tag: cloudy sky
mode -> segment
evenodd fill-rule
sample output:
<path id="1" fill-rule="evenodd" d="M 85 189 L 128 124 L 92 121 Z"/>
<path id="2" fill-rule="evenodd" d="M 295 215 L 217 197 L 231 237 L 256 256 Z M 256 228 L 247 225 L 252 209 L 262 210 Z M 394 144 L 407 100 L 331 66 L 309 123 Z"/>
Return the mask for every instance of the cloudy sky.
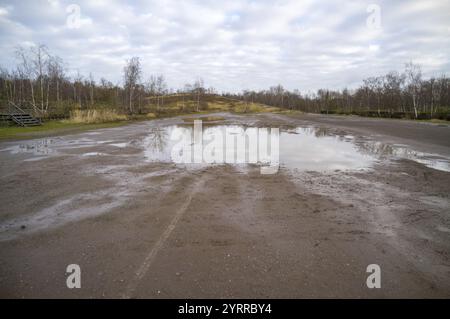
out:
<path id="1" fill-rule="evenodd" d="M 235 91 L 243 89 L 262 89 L 279 83 L 289 89 L 299 89 L 304 92 L 321 88 L 355 87 L 364 77 L 383 74 L 390 70 L 401 70 L 405 62 L 410 61 L 421 64 L 425 76 L 450 74 L 450 0 L 396 1 L 347 1 L 341 0 L 319 1 L 253 1 L 161 0 L 157 1 L 73 0 L 0 0 L 0 65 L 10 68 L 15 64 L 14 51 L 18 45 L 27 46 L 40 43 L 45 44 L 53 54 L 60 56 L 67 62 L 69 73 L 93 74 L 96 79 L 103 77 L 119 83 L 125 61 L 133 56 L 140 56 L 145 77 L 157 73 L 165 74 L 170 86 L 177 88 L 202 76 L 207 86 L 213 86 L 220 91 Z"/>

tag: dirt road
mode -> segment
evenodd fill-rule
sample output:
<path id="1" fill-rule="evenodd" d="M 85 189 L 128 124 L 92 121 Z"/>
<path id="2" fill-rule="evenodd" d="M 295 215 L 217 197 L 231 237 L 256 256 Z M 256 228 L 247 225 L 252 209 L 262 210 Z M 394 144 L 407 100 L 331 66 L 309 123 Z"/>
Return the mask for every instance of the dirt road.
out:
<path id="1" fill-rule="evenodd" d="M 149 159 L 147 137 L 167 127 L 183 123 L 182 118 L 166 119 L 46 139 L 0 143 L 0 298 L 41 298 L 52 297 L 75 298 L 281 298 L 328 297 L 357 298 L 386 297 L 450 297 L 450 172 L 446 171 L 450 154 L 450 127 L 446 125 L 423 124 L 406 121 L 301 115 L 290 116 L 269 114 L 243 116 L 218 114 L 225 119 L 216 124 L 236 124 L 248 127 L 279 127 L 282 131 L 308 127 L 321 142 L 337 136 L 342 143 L 338 147 L 352 147 L 371 156 L 371 165 L 362 169 L 304 169 L 282 164 L 277 174 L 263 176 L 256 165 L 212 165 L 193 167 Z M 77 263 L 81 269 L 81 289 L 68 289 L 66 285 L 66 266 Z M 378 264 L 381 269 L 381 289 L 369 289 L 366 284 L 368 264 Z"/>

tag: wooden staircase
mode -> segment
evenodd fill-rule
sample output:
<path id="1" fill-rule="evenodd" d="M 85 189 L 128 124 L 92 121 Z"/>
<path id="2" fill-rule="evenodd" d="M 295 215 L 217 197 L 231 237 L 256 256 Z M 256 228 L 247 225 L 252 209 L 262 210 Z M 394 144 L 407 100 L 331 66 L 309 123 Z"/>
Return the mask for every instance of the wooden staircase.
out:
<path id="1" fill-rule="evenodd" d="M 33 105 L 33 109 L 26 109 L 21 107 L 17 105 L 13 102 L 9 101 L 8 103 L 8 107 L 3 109 L 0 115 L 0 119 L 4 121 L 8 121 L 20 126 L 26 127 L 30 126 L 34 126 L 43 125 L 40 117 L 35 115 L 38 113 L 37 108 Z"/>
<path id="2" fill-rule="evenodd" d="M 10 116 L 13 122 L 14 122 L 20 126 L 35 126 L 40 125 L 42 124 L 40 120 L 40 119 L 33 117 L 31 114 L 27 113 L 18 113 L 13 114 L 10 114 Z"/>

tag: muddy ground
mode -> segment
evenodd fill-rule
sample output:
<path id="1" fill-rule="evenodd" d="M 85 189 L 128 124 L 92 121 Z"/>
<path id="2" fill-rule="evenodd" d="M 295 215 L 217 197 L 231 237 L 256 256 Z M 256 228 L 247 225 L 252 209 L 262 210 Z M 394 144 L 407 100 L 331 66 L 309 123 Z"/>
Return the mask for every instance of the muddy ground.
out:
<path id="1" fill-rule="evenodd" d="M 281 167 L 277 174 L 261 175 L 258 166 L 218 165 L 192 168 L 176 164 L 146 161 L 142 144 L 149 129 L 183 122 L 181 117 L 39 140 L 0 143 L 0 297 L 5 298 L 264 298 L 285 298 L 338 297 L 343 298 L 450 297 L 450 172 L 434 169 L 417 161 L 392 155 L 382 156 L 368 169 L 359 170 L 303 171 Z M 374 142 L 406 145 L 415 151 L 450 157 L 450 126 L 403 121 L 316 115 L 286 115 L 267 114 L 242 116 L 222 114 L 223 123 L 284 128 L 306 126 L 329 130 L 329 134 L 352 135 L 357 143 Z M 81 289 L 68 289 L 66 285 L 66 266 L 77 263 L 81 268 Z M 369 289 L 366 285 L 366 266 L 377 263 L 381 268 L 381 289 Z"/>

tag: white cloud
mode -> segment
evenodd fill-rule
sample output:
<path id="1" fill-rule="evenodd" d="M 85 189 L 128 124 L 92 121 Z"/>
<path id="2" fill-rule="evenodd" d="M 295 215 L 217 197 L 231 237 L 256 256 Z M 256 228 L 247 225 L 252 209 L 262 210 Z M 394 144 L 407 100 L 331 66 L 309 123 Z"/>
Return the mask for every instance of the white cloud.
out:
<path id="1" fill-rule="evenodd" d="M 124 61 L 132 56 L 140 56 L 145 74 L 164 73 L 173 87 L 179 87 L 201 75 L 206 83 L 221 90 L 260 89 L 279 83 L 290 89 L 313 90 L 323 87 L 340 88 L 360 82 L 364 77 L 402 68 L 404 62 L 411 60 L 422 64 L 425 75 L 449 73 L 450 46 L 449 35 L 450 5 L 448 1 L 378 1 L 381 11 L 380 29 L 367 28 L 367 7 L 372 1 L 309 1 L 288 0 L 275 2 L 269 1 L 234 1 L 176 0 L 154 1 L 135 0 L 126 2 L 116 0 L 76 1 L 80 9 L 80 25 L 76 28 L 67 28 L 67 7 L 75 2 L 71 0 L 32 1 L 0 0 L 0 49 L 2 53 L 0 64 L 11 67 L 14 63 L 13 53 L 16 46 L 26 43 L 44 43 L 56 54 L 64 58 L 70 65 L 71 72 L 93 73 L 96 78 L 105 77 L 117 82 L 121 80 Z"/>
<path id="2" fill-rule="evenodd" d="M 0 16 L 4 16 L 8 15 L 8 11 L 7 8 L 0 7 Z"/>

